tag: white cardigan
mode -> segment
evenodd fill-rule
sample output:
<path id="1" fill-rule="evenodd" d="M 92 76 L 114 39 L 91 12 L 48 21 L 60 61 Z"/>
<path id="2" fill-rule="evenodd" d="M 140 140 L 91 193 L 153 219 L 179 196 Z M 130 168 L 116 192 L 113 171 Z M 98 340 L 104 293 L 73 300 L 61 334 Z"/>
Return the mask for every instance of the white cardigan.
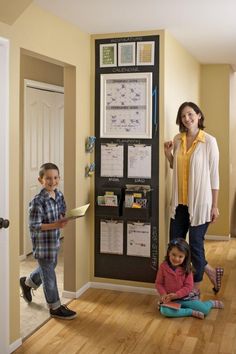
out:
<path id="1" fill-rule="evenodd" d="M 212 189 L 219 190 L 219 152 L 217 143 L 214 137 L 204 132 L 205 142 L 199 141 L 190 159 L 188 189 L 188 209 L 190 216 L 190 220 L 191 226 L 197 226 L 211 221 L 212 195 Z M 173 171 L 172 190 L 171 213 L 171 218 L 175 218 L 175 211 L 178 204 L 178 192 L 177 155 L 181 146 L 181 134 L 177 134 L 174 139 L 174 150 Z"/>

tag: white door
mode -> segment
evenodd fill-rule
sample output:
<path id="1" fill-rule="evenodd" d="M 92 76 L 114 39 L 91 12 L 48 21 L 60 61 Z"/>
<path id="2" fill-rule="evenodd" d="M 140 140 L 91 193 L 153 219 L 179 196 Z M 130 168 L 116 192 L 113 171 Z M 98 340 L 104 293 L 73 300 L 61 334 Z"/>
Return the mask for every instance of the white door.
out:
<path id="1" fill-rule="evenodd" d="M 9 60 L 9 45 L 8 41 L 0 37 L 0 162 L 1 166 L 0 181 L 0 218 L 5 220 L 9 218 L 9 171 L 8 173 L 9 167 L 8 163 L 9 161 L 9 135 L 8 126 L 9 122 L 8 105 L 9 101 L 8 92 L 9 68 L 8 64 Z M 2 227 L 0 230 L 0 315 L 0 354 L 4 354 L 9 353 L 9 234 L 7 228 Z"/>
<path id="2" fill-rule="evenodd" d="M 64 184 L 63 174 L 64 156 L 64 88 L 32 81 L 25 80 L 25 106 L 24 129 L 24 215 L 25 255 L 32 253 L 32 244 L 30 238 L 28 227 L 28 208 L 30 200 L 40 191 L 41 186 L 38 181 L 38 174 L 39 168 L 43 163 L 50 162 L 54 162 L 59 168 L 61 177 L 60 184 L 60 189 L 63 190 Z"/>

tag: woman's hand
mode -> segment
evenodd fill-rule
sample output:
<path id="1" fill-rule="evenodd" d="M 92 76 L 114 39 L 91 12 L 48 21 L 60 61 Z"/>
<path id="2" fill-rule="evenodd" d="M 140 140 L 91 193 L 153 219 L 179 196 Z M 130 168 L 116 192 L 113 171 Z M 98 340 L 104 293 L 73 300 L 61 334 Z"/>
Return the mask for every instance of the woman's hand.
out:
<path id="1" fill-rule="evenodd" d="M 164 143 L 164 151 L 165 155 L 168 160 L 170 164 L 170 167 L 173 168 L 173 156 L 172 152 L 174 145 L 173 141 L 168 141 Z"/>
<path id="2" fill-rule="evenodd" d="M 219 209 L 216 207 L 212 207 L 211 212 L 211 222 L 214 223 L 217 219 L 219 216 Z"/>
<path id="3" fill-rule="evenodd" d="M 173 146 L 174 146 L 173 141 L 168 141 L 164 143 L 164 151 L 167 158 L 172 154 Z"/>

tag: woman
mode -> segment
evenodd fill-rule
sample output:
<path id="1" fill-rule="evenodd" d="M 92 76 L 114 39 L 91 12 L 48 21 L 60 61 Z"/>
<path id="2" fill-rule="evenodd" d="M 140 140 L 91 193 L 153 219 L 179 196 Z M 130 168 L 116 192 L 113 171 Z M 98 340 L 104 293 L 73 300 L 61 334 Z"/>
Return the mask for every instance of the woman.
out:
<path id="1" fill-rule="evenodd" d="M 216 293 L 220 290 L 223 273 L 223 268 L 219 267 L 215 269 L 208 264 L 205 258 L 204 243 L 204 239 L 209 223 L 216 221 L 219 215 L 218 204 L 219 178 L 218 166 L 219 164 L 219 152 L 216 140 L 214 137 L 204 132 L 204 116 L 201 110 L 195 103 L 189 102 L 184 102 L 179 108 L 176 120 L 180 133 L 174 137 L 174 141 L 169 141 L 164 143 L 164 151 L 167 158 L 173 171 L 173 180 L 171 210 L 170 233 L 170 240 L 174 239 L 178 237 L 186 238 L 187 232 L 189 232 L 189 240 L 192 262 L 195 269 L 194 280 L 194 287 L 198 292 L 205 271 L 213 285 L 213 291 Z"/>

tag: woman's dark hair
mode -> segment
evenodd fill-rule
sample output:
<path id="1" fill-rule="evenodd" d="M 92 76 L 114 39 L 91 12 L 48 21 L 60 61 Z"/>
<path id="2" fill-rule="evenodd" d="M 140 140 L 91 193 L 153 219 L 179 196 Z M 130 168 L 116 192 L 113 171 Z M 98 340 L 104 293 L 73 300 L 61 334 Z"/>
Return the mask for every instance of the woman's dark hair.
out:
<path id="1" fill-rule="evenodd" d="M 40 167 L 39 172 L 39 177 L 42 178 L 44 177 L 46 170 L 56 170 L 58 171 L 58 175 L 60 174 L 59 172 L 59 168 L 53 163 L 45 163 Z"/>
<path id="2" fill-rule="evenodd" d="M 165 259 L 170 265 L 169 255 L 170 251 L 175 247 L 181 252 L 183 252 L 185 256 L 185 258 L 181 266 L 184 270 L 185 273 L 188 274 L 193 271 L 191 261 L 191 256 L 189 244 L 182 238 L 177 238 L 172 240 L 171 240 L 169 244 L 168 243 L 167 254 L 165 258 Z"/>
<path id="3" fill-rule="evenodd" d="M 186 132 L 187 130 L 187 129 L 182 122 L 182 117 L 181 119 L 183 109 L 188 106 L 189 107 L 190 107 L 194 110 L 196 114 L 200 114 L 201 116 L 201 117 L 198 122 L 198 128 L 202 130 L 205 128 L 204 123 L 205 118 L 204 115 L 200 109 L 195 103 L 191 102 L 183 102 L 179 108 L 177 113 L 176 124 L 179 125 L 179 131 L 182 132 Z"/>

